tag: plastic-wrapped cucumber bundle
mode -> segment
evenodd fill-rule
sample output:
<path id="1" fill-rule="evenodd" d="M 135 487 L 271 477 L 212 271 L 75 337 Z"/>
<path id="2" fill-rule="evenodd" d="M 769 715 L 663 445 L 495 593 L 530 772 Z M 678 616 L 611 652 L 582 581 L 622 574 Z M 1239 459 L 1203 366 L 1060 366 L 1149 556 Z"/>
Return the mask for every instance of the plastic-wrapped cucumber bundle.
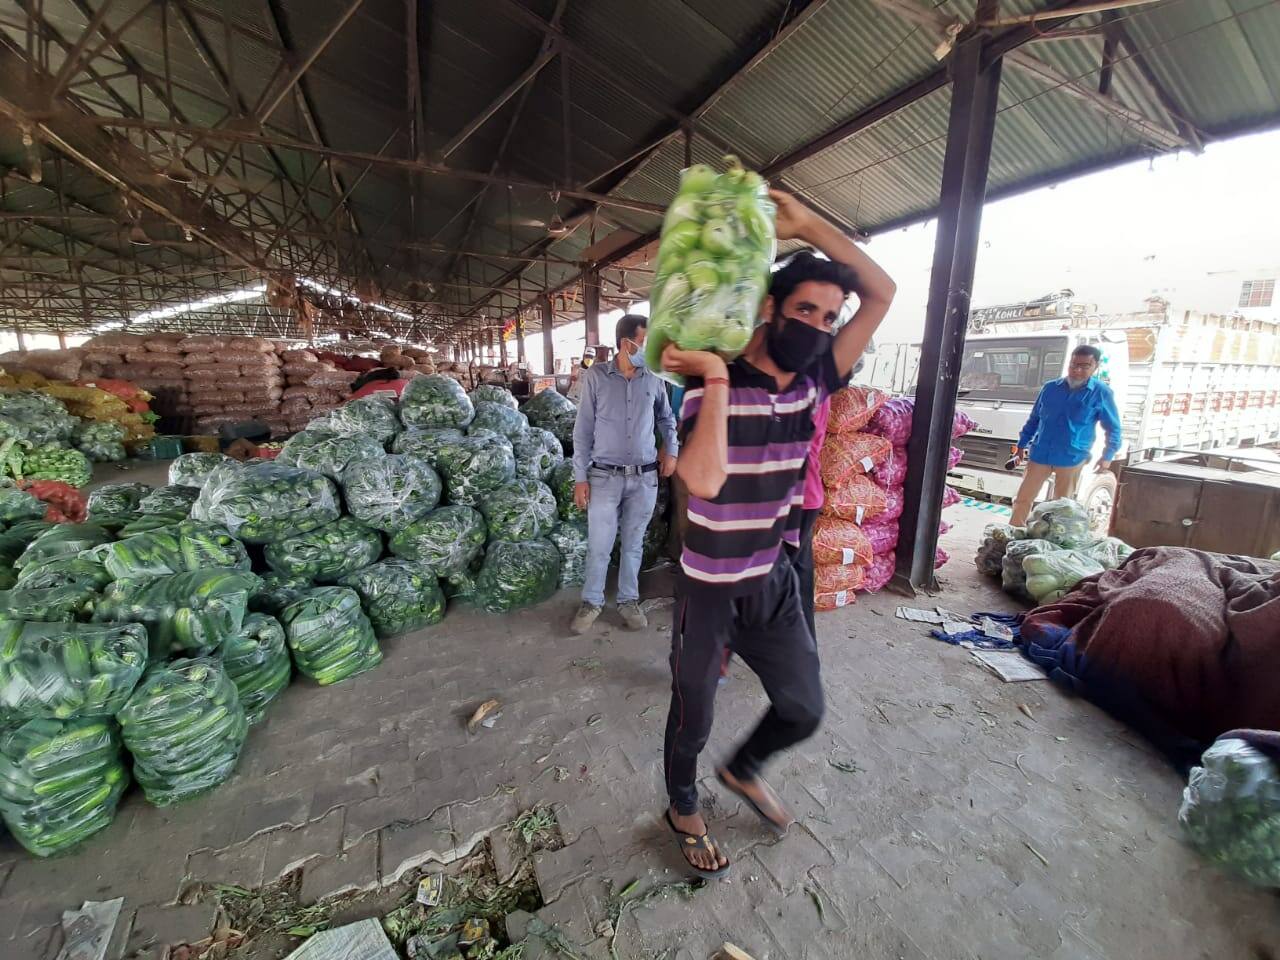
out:
<path id="1" fill-rule="evenodd" d="M 393 453 L 409 455 L 421 460 L 433 468 L 438 470 L 436 459 L 438 451 L 443 444 L 460 439 L 464 436 L 462 431 L 450 428 L 424 428 L 408 430 L 397 435 L 392 444 Z"/>
<path id="2" fill-rule="evenodd" d="M 6 530 L 0 533 L 0 566 L 8 567 L 14 563 L 22 554 L 31 542 L 45 532 L 54 528 L 54 524 L 43 520 L 28 520 L 16 522 Z"/>
<path id="3" fill-rule="evenodd" d="M 110 716 L 121 708 L 141 676 L 147 662 L 147 633 L 140 624 L 98 625 L 75 623 L 27 623 L 15 620 L 0 620 L 0 714 L 26 719 L 39 717 L 64 719 L 75 716 Z"/>
<path id="4" fill-rule="evenodd" d="M 1106 537 L 1079 549 L 1080 552 L 1090 557 L 1108 570 L 1118 568 L 1133 552 L 1133 548 L 1123 541 L 1114 537 Z"/>
<path id="5" fill-rule="evenodd" d="M 401 558 L 425 563 L 438 577 L 446 578 L 464 574 L 471 564 L 483 551 L 487 536 L 487 527 L 481 514 L 470 507 L 458 505 L 440 507 L 391 536 L 389 545 L 392 553 Z"/>
<path id="6" fill-rule="evenodd" d="M 385 391 L 368 396 L 354 399 L 332 411 L 326 420 L 326 430 L 347 437 L 359 436 L 371 438 L 384 445 L 400 431 L 400 422 L 396 412 L 394 397 Z"/>
<path id="7" fill-rule="evenodd" d="M 1103 566 L 1084 552 L 1073 550 L 1052 550 L 1024 557 L 1022 563 L 1023 571 L 1026 576 L 1026 590 L 1038 604 L 1054 603 L 1071 590 L 1083 579 L 1103 572 Z"/>
<path id="8" fill-rule="evenodd" d="M 442 483 L 437 473 L 425 462 L 409 455 L 394 454 L 352 464 L 342 476 L 342 488 L 348 512 L 357 519 L 380 530 L 394 532 L 426 515 L 438 505 L 442 492 Z"/>
<path id="9" fill-rule="evenodd" d="M 379 639 L 405 633 L 442 621 L 445 613 L 445 597 L 432 569 L 422 562 L 403 560 L 384 560 L 343 576 L 339 583 L 354 590 L 360 597 L 364 610 Z"/>
<path id="10" fill-rule="evenodd" d="M 161 512 L 150 514 L 143 514 L 127 522 L 117 530 L 117 536 L 121 539 L 138 534 L 174 527 L 186 521 L 188 517 L 187 512 Z"/>
<path id="11" fill-rule="evenodd" d="M 437 455 L 437 466 L 443 478 L 448 503 L 475 506 L 488 494 L 514 479 L 515 475 L 515 461 L 510 442 L 498 435 L 484 434 L 464 437 L 440 446 Z"/>
<path id="12" fill-rule="evenodd" d="M 292 673 L 292 662 L 286 646 L 285 632 L 279 621 L 272 616 L 260 613 L 250 613 L 245 618 L 241 630 L 222 644 L 220 655 L 225 671 L 235 686 L 248 723 L 252 725 L 262 721 L 267 707 L 289 684 Z"/>
<path id="13" fill-rule="evenodd" d="M 244 546 L 224 528 L 214 524 L 188 520 L 171 527 L 134 535 L 106 545 L 102 551 L 105 568 L 116 580 L 144 577 L 148 578 L 218 568 L 249 571 L 251 563 Z"/>
<path id="14" fill-rule="evenodd" d="M 35 390 L 0 391 L 0 437 L 10 437 L 36 444 L 48 444 L 64 442 L 70 438 L 78 422 L 77 418 L 71 415 L 61 401 L 44 392 Z"/>
<path id="15" fill-rule="evenodd" d="M 1031 512 L 1027 525 L 1028 538 L 1047 540 L 1060 547 L 1071 549 L 1085 546 L 1093 541 L 1089 516 L 1083 505 L 1074 500 L 1064 498 L 1038 504 Z"/>
<path id="16" fill-rule="evenodd" d="M 118 580 L 105 590 L 94 611 L 94 621 L 102 623 L 138 623 L 146 625 L 152 659 L 162 659 L 176 654 L 201 655 L 215 650 L 224 640 L 240 631 L 247 609 L 248 599 L 258 588 L 259 580 L 253 573 L 214 569 L 150 578 Z"/>
<path id="17" fill-rule="evenodd" d="M 292 577 L 305 577 L 317 582 L 331 582 L 376 560 L 382 554 L 382 540 L 379 532 L 352 517 L 344 516 L 331 523 L 300 535 L 272 542 L 265 547 L 264 555 L 267 563 L 275 572 Z"/>
<path id="18" fill-rule="evenodd" d="M 566 459 L 554 467 L 547 482 L 556 499 L 560 518 L 565 521 L 586 520 L 586 511 L 577 507 L 574 500 L 574 489 L 575 483 L 572 461 Z"/>
<path id="19" fill-rule="evenodd" d="M 10 484 L 0 485 L 0 522 L 9 523 L 23 520 L 40 519 L 44 517 L 46 512 L 46 504 L 27 491 L 18 488 Z"/>
<path id="20" fill-rule="evenodd" d="M 531 427 L 513 441 L 513 453 L 515 457 L 517 476 L 526 479 L 546 481 L 550 478 L 553 470 L 564 458 L 563 448 L 553 433 L 538 427 Z"/>
<path id="21" fill-rule="evenodd" d="M 111 538 L 108 532 L 101 526 L 91 523 L 77 524 L 59 524 L 48 529 L 36 536 L 13 562 L 14 568 L 21 570 L 27 566 L 59 557 L 76 554 L 108 542 Z"/>
<path id="22" fill-rule="evenodd" d="M 301 673 L 322 685 L 337 683 L 377 666 L 383 659 L 372 626 L 363 612 L 358 594 L 348 587 L 329 586 L 311 589 L 302 597 L 285 607 L 280 616 L 295 663 Z"/>
<path id="23" fill-rule="evenodd" d="M 0 590 L 0 620 L 34 621 L 39 622 L 68 622 L 78 619 L 92 609 L 92 604 L 97 592 L 91 584 L 79 583 L 50 587 L 29 587 L 18 585 L 11 589 Z"/>
<path id="24" fill-rule="evenodd" d="M 521 542 L 495 541 L 487 549 L 482 568 L 476 580 L 474 600 L 481 609 L 491 613 L 504 612 L 540 603 L 551 597 L 558 588 L 561 570 L 560 552 L 553 543 L 545 538 Z"/>
<path id="25" fill-rule="evenodd" d="M 249 727 L 235 687 L 221 663 L 214 656 L 179 660 L 151 667 L 117 716 L 125 745 L 133 757 L 133 774 L 149 802 L 161 807 L 188 799 L 223 783 L 235 768 Z"/>
<path id="26" fill-rule="evenodd" d="M 518 402 L 512 393 L 504 387 L 492 384 L 481 384 L 472 390 L 469 397 L 478 410 L 478 404 L 482 402 L 495 402 L 509 407 L 514 410 L 518 408 Z"/>
<path id="27" fill-rule="evenodd" d="M 483 401 L 476 404 L 474 417 L 468 428 L 468 433 L 474 433 L 480 430 L 488 430 L 506 437 L 513 442 L 530 427 L 526 416 L 513 407 L 505 404 L 488 401 Z"/>
<path id="28" fill-rule="evenodd" d="M 588 545 L 586 520 L 573 520 L 557 522 L 547 534 L 547 538 L 555 545 L 561 556 L 561 570 L 558 586 L 562 588 L 584 584 Z"/>
<path id="29" fill-rule="evenodd" d="M 138 505 L 138 512 L 148 515 L 157 514 L 171 514 L 185 517 L 191 514 L 200 493 L 199 488 L 180 485 L 167 485 L 156 489 L 142 498 Z"/>
<path id="30" fill-rule="evenodd" d="M 1200 765 L 1192 768 L 1179 812 L 1178 820 L 1190 842 L 1202 855 L 1236 875 L 1265 887 L 1280 887 L 1280 752 L 1265 749 L 1234 733 L 1219 737 L 1201 757 Z"/>
<path id="31" fill-rule="evenodd" d="M 119 483 L 101 486 L 89 493 L 87 501 L 87 514 L 90 519 L 95 519 L 99 516 L 115 517 L 125 515 L 135 515 L 140 513 L 139 506 L 143 498 L 152 492 L 152 488 L 147 484 L 139 483 Z"/>
<path id="32" fill-rule="evenodd" d="M 74 429 L 72 441 L 74 447 L 83 453 L 93 462 L 117 462 L 126 459 L 127 454 L 123 444 L 125 437 L 125 429 L 117 423 L 108 422 L 83 421 Z"/>
<path id="33" fill-rule="evenodd" d="M 339 480 L 348 466 L 365 460 L 380 458 L 386 454 L 381 441 L 367 435 L 343 435 L 317 430 L 308 429 L 296 434 L 287 441 L 276 459 L 280 464 L 291 465 L 313 471 L 334 480 Z"/>
<path id="34" fill-rule="evenodd" d="M 37 589 L 76 585 L 83 585 L 99 591 L 114 579 L 101 560 L 94 558 L 91 553 L 84 555 L 65 555 L 25 566 L 17 575 L 15 585 L 28 589 Z"/>
<path id="35" fill-rule="evenodd" d="M 400 419 L 407 428 L 440 427 L 462 429 L 469 425 L 475 413 L 473 403 L 459 383 L 450 377 L 438 374 L 412 378 L 401 393 L 399 408 Z"/>
<path id="36" fill-rule="evenodd" d="M 22 453 L 22 475 L 29 480 L 55 480 L 64 482 L 75 487 L 86 487 L 92 477 L 92 465 L 86 456 L 78 450 L 55 444 L 47 444 Z"/>
<path id="37" fill-rule="evenodd" d="M 308 532 L 337 519 L 340 513 L 337 491 L 330 479 L 308 470 L 272 462 L 255 464 L 217 470 L 206 483 L 192 511 L 193 518 L 219 523 L 240 539 L 250 543 L 264 543 Z"/>
<path id="38" fill-rule="evenodd" d="M 293 577 L 275 573 L 268 573 L 260 576 L 260 586 L 249 598 L 249 609 L 254 612 L 260 612 L 277 616 L 283 608 L 313 588 L 311 581 L 304 577 Z"/>
<path id="39" fill-rule="evenodd" d="M 83 718 L 67 719 L 33 719 L 0 731 L 0 815 L 16 839 L 31 853 L 42 858 L 68 850 L 110 824 L 129 780 L 116 724 L 109 719 Z"/>
<path id="40" fill-rule="evenodd" d="M 983 539 L 975 555 L 975 564 L 982 573 L 992 576 L 1000 576 L 1003 571 L 1003 559 L 1009 543 L 1026 538 L 1026 529 L 1005 524 L 989 524 L 984 528 Z"/>
<path id="41" fill-rule="evenodd" d="M 221 453 L 201 452 L 181 454 L 169 464 L 168 481 L 170 485 L 200 488 L 208 477 L 216 468 L 236 463 L 233 459 Z"/>
<path id="42" fill-rule="evenodd" d="M 486 522 L 490 540 L 525 541 L 545 536 L 557 520 L 557 505 L 554 495 L 546 485 L 536 480 L 517 479 L 488 494 L 479 505 Z"/>
<path id="43" fill-rule="evenodd" d="M 659 248 L 646 355 L 649 368 L 660 372 L 663 348 L 673 342 L 683 349 L 714 350 L 732 358 L 745 348 L 757 320 L 757 312 L 767 290 L 771 263 L 776 251 L 775 206 L 769 198 L 765 182 L 757 173 L 745 171 L 731 156 L 725 173 L 717 175 L 708 165 L 693 165 L 682 172 L 680 187 L 665 215 Z"/>
<path id="44" fill-rule="evenodd" d="M 1046 540 L 1034 539 L 1010 541 L 1007 546 L 1002 562 L 1002 586 L 1005 591 L 1020 597 L 1029 597 L 1026 588 L 1026 574 L 1023 568 L 1023 561 L 1029 556 L 1058 550 L 1058 547 Z"/>

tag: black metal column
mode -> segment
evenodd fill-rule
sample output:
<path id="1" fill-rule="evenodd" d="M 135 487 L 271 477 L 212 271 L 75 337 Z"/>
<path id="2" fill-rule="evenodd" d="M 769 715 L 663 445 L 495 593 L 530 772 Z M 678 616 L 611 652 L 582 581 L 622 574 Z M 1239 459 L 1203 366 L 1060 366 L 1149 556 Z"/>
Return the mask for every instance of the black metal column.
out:
<path id="1" fill-rule="evenodd" d="M 544 374 L 549 375 L 554 374 L 554 356 L 553 337 L 554 313 L 550 298 L 544 295 L 539 299 L 542 321 L 542 335 Z"/>
<path id="2" fill-rule="evenodd" d="M 936 238 L 905 485 L 905 508 L 900 520 L 895 585 L 901 588 L 932 588 L 935 584 L 935 557 L 960 367 L 962 361 L 1000 85 L 1001 59 L 984 64 L 984 36 L 977 34 L 963 39 L 954 50 L 949 64 L 952 93 Z"/>
<path id="3" fill-rule="evenodd" d="M 526 362 L 526 356 L 524 320 L 523 314 L 518 310 L 515 319 L 515 334 L 517 362 L 522 364 Z"/>
<path id="4" fill-rule="evenodd" d="M 600 292 L 600 278 L 598 270 L 594 265 L 583 274 L 583 303 L 584 309 L 586 353 L 592 353 L 591 348 L 600 344 L 599 327 Z"/>

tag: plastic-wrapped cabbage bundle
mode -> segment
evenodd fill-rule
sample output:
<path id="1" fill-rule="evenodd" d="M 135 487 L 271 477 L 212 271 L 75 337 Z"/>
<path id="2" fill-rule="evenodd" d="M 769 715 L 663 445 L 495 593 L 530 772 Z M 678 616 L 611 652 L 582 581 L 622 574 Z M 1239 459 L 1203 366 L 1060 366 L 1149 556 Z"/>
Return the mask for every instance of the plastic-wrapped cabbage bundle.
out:
<path id="1" fill-rule="evenodd" d="M 151 514 L 143 514 L 127 522 L 117 530 L 117 537 L 124 538 L 135 535 L 176 526 L 186 521 L 188 517 L 186 512 L 160 512 Z"/>
<path id="2" fill-rule="evenodd" d="M 1024 598 L 1029 597 L 1026 588 L 1026 574 L 1023 568 L 1023 561 L 1029 556 L 1059 550 L 1057 546 L 1045 540 L 1037 539 L 1011 541 L 1007 546 L 1002 563 L 1002 586 L 1005 591 Z"/>
<path id="3" fill-rule="evenodd" d="M 121 425 L 111 422 L 82 421 L 73 432 L 72 445 L 95 462 L 117 462 L 126 459 L 127 454 L 123 444 L 126 431 Z"/>
<path id="4" fill-rule="evenodd" d="M 497 541 L 489 544 L 482 568 L 476 580 L 474 602 L 483 610 L 493 613 L 504 612 L 541 603 L 551 597 L 558 588 L 561 571 L 561 555 L 555 545 L 546 538 L 520 542 Z"/>
<path id="5" fill-rule="evenodd" d="M 572 461 L 567 459 L 554 467 L 547 482 L 556 499 L 560 518 L 565 521 L 586 520 L 586 512 L 576 506 L 574 499 L 574 488 L 575 484 Z"/>
<path id="6" fill-rule="evenodd" d="M 433 570 L 423 562 L 404 560 L 384 560 L 343 576 L 339 583 L 354 590 L 359 595 L 365 612 L 379 639 L 402 634 L 442 621 L 445 613 L 445 598 Z"/>
<path id="7" fill-rule="evenodd" d="M 349 465 L 370 459 L 377 459 L 385 456 L 385 450 L 379 440 L 367 435 L 351 435 L 347 436 L 316 430 L 304 430 L 287 440 L 276 459 L 280 463 L 310 470 L 334 480 L 340 480 L 343 473 Z"/>
<path id="8" fill-rule="evenodd" d="M 1053 550 L 1024 557 L 1022 563 L 1023 571 L 1026 576 L 1026 591 L 1038 604 L 1053 603 L 1060 599 L 1085 578 L 1103 572 L 1103 567 L 1099 563 L 1080 551 L 1068 550 Z"/>
<path id="9" fill-rule="evenodd" d="M 545 536 L 557 520 L 557 505 L 554 495 L 546 485 L 536 480 L 517 479 L 488 494 L 481 502 L 480 509 L 486 522 L 490 539 L 516 542 L 535 539 Z"/>
<path id="10" fill-rule="evenodd" d="M 46 512 L 46 504 L 30 493 L 9 484 L 0 485 L 0 522 L 9 523 L 23 520 L 42 519 Z"/>
<path id="11" fill-rule="evenodd" d="M 424 428 L 408 430 L 397 435 L 392 444 L 393 453 L 409 455 L 421 460 L 433 468 L 438 470 L 436 459 L 439 448 L 446 443 L 461 439 L 464 435 L 462 431 L 450 428 Z"/>
<path id="12" fill-rule="evenodd" d="M 204 657 L 156 665 L 150 668 L 117 717 L 121 727 L 124 744 L 132 755 L 134 775 L 148 801 L 161 807 L 191 798 L 224 782 L 235 768 L 249 727 L 236 689 L 218 658 Z"/>
<path id="13" fill-rule="evenodd" d="M 59 557 L 77 554 L 108 542 L 111 538 L 108 532 L 99 525 L 91 523 L 76 524 L 59 524 L 47 529 L 34 538 L 13 562 L 15 568 L 20 571 L 27 566 Z"/>
<path id="14" fill-rule="evenodd" d="M 1094 539 L 1090 529 L 1090 518 L 1083 505 L 1074 500 L 1063 498 L 1038 504 L 1031 512 L 1027 526 L 1028 538 L 1048 540 L 1060 547 L 1071 549 L 1085 546 Z"/>
<path id="15" fill-rule="evenodd" d="M 402 391 L 399 407 L 400 418 L 406 428 L 438 427 L 462 429 L 469 425 L 475 413 L 473 403 L 459 383 L 450 377 L 438 374 L 432 374 L 411 379 Z"/>
<path id="16" fill-rule="evenodd" d="M 502 386 L 494 384 L 481 384 L 473 389 L 469 396 L 474 406 L 482 402 L 496 402 L 514 409 L 518 409 L 518 402 L 510 390 Z"/>
<path id="17" fill-rule="evenodd" d="M 89 493 L 87 501 L 87 514 L 90 519 L 95 519 L 99 516 L 115 517 L 125 515 L 135 515 L 140 513 L 139 506 L 143 498 L 151 493 L 152 489 L 149 485 L 141 483 L 119 483 L 100 486 Z"/>
<path id="18" fill-rule="evenodd" d="M 131 536 L 106 545 L 103 551 L 103 562 L 107 571 L 117 580 L 144 577 L 153 577 L 218 568 L 249 571 L 251 563 L 244 546 L 223 527 L 198 521 L 184 521 L 174 526 Z"/>
<path id="19" fill-rule="evenodd" d="M 393 454 L 382 458 L 353 463 L 344 473 L 341 484 L 348 512 L 357 519 L 380 530 L 393 533 L 426 515 L 438 505 L 442 492 L 442 483 L 436 472 L 423 461 L 409 455 Z"/>
<path id="20" fill-rule="evenodd" d="M 394 395 L 381 391 L 370 395 L 352 400 L 332 411 L 326 420 L 326 430 L 344 436 L 358 436 L 369 437 L 384 445 L 400 431 L 400 422 L 396 412 Z"/>
<path id="21" fill-rule="evenodd" d="M 180 515 L 185 518 L 190 515 L 200 494 L 199 488 L 180 485 L 168 485 L 157 488 L 142 498 L 138 505 L 138 512 L 149 515 L 156 514 L 167 514 Z"/>
<path id="22" fill-rule="evenodd" d="M 26 566 L 17 575 L 14 585 L 29 589 L 37 589 L 76 585 L 84 585 L 99 591 L 114 579 L 101 560 L 95 558 L 90 554 L 61 556 Z"/>
<path id="23" fill-rule="evenodd" d="M 744 171 L 735 158 L 726 158 L 728 169 L 718 176 L 708 165 L 693 165 L 682 172 L 680 187 L 665 215 L 659 248 L 646 355 L 649 368 L 660 372 L 662 350 L 672 341 L 683 349 L 714 350 L 732 358 L 743 351 L 757 322 L 757 312 L 767 290 L 771 264 L 776 251 L 775 208 L 763 179 L 757 173 Z"/>
<path id="24" fill-rule="evenodd" d="M 441 445 L 437 454 L 437 467 L 443 478 L 448 503 L 475 506 L 488 494 L 514 479 L 515 475 L 515 461 L 510 442 L 497 435 L 486 434 L 466 437 Z"/>
<path id="25" fill-rule="evenodd" d="M 490 401 L 483 401 L 476 404 L 474 417 L 468 428 L 468 432 L 473 434 L 481 430 L 488 430 L 506 437 L 513 442 L 529 429 L 529 423 L 525 415 L 511 406 Z"/>
<path id="26" fill-rule="evenodd" d="M 260 722 L 265 715 L 267 706 L 288 686 L 292 673 L 292 662 L 287 649 L 284 629 L 273 616 L 260 613 L 250 613 L 245 617 L 241 630 L 224 642 L 219 652 L 225 671 L 236 688 L 241 706 L 250 725 Z"/>
<path id="27" fill-rule="evenodd" d="M 0 815 L 16 839 L 32 854 L 42 858 L 68 850 L 110 824 L 129 780 L 116 725 L 112 720 L 82 717 L 73 719 L 34 719 L 0 730 Z"/>
<path id="28" fill-rule="evenodd" d="M 220 453 L 202 452 L 194 452 L 180 455 L 171 462 L 168 472 L 168 481 L 170 485 L 200 488 L 211 473 L 217 468 L 236 463 L 233 459 Z"/>
<path id="29" fill-rule="evenodd" d="M 33 587 L 17 585 L 12 589 L 0 590 L 0 620 L 44 622 L 69 622 L 80 618 L 91 610 L 97 591 L 90 583 L 77 583 L 51 587 Z"/>
<path id="30" fill-rule="evenodd" d="M 588 542 L 587 524 L 585 520 L 573 520 L 557 522 L 547 534 L 547 538 L 555 545 L 561 556 L 561 570 L 558 586 L 562 588 L 584 584 Z"/>
<path id="31" fill-rule="evenodd" d="M 333 684 L 376 667 L 383 658 L 371 624 L 363 612 L 358 594 L 348 587 L 328 586 L 312 589 L 299 599 L 285 607 L 280 616 L 295 663 L 301 673 L 322 685 Z"/>
<path id="32" fill-rule="evenodd" d="M 1092 558 L 1108 570 L 1115 569 L 1122 565 L 1133 552 L 1133 548 L 1123 541 L 1114 537 L 1106 537 L 1079 549 L 1080 552 Z"/>
<path id="33" fill-rule="evenodd" d="M 299 598 L 314 587 L 311 581 L 304 577 L 291 577 L 276 573 L 267 573 L 260 576 L 260 586 L 249 598 L 249 609 L 254 612 L 260 612 L 278 616 L 281 610 L 290 603 Z"/>
<path id="34" fill-rule="evenodd" d="M 71 415 L 60 401 L 46 393 L 34 390 L 0 391 L 0 437 L 12 438 L 29 442 L 37 445 L 63 443 L 69 440 L 79 420 Z"/>
<path id="35" fill-rule="evenodd" d="M 1223 735 L 1205 752 L 1198 766 L 1192 768 L 1177 819 L 1192 845 L 1204 856 L 1232 873 L 1264 887 L 1280 887 L 1280 760 L 1239 736 Z"/>
<path id="36" fill-rule="evenodd" d="M 86 487 L 92 477 L 92 465 L 86 456 L 78 450 L 55 444 L 47 444 L 22 453 L 22 476 L 29 480 L 54 480 L 61 481 L 75 487 Z"/>
<path id="37" fill-rule="evenodd" d="M 0 533 L 0 565 L 7 567 L 13 564 L 22 554 L 30 543 L 45 532 L 54 528 L 54 524 L 43 520 L 27 520 L 16 522 L 6 530 Z"/>
<path id="38" fill-rule="evenodd" d="M 192 511 L 193 518 L 219 523 L 240 539 L 250 543 L 264 543 L 308 532 L 337 519 L 340 513 L 337 490 L 329 479 L 306 469 L 270 462 L 217 470 L 210 477 Z"/>
<path id="39" fill-rule="evenodd" d="M 382 540 L 379 532 L 350 516 L 344 516 L 331 523 L 303 534 L 267 543 L 264 553 L 267 564 L 277 573 L 291 577 L 306 577 L 316 582 L 333 582 L 342 576 L 375 561 L 382 554 Z"/>
<path id="40" fill-rule="evenodd" d="M 558 439 L 550 431 L 537 427 L 531 427 L 513 441 L 513 452 L 516 462 L 517 476 L 521 478 L 546 481 L 550 478 L 553 470 L 564 458 L 563 448 Z"/>
<path id="41" fill-rule="evenodd" d="M 98 623 L 138 623 L 146 625 L 152 660 L 162 659 L 178 653 L 193 655 L 209 653 L 242 628 L 249 597 L 258 589 L 259 579 L 252 573 L 218 569 L 212 569 L 152 578 L 118 580 L 107 587 L 95 608 L 93 618 Z"/>
<path id="42" fill-rule="evenodd" d="M 449 505 L 440 507 L 391 536 L 389 545 L 391 552 L 400 558 L 423 562 L 439 577 L 446 578 L 462 574 L 482 552 L 487 538 L 487 528 L 483 516 L 477 511 L 464 505 Z"/>
<path id="43" fill-rule="evenodd" d="M 64 719 L 75 716 L 110 716 L 121 708 L 141 676 L 147 664 L 147 633 L 140 624 L 98 625 L 75 623 L 46 623 L 0 620 L 0 714 L 24 719 L 45 718 Z"/>
<path id="44" fill-rule="evenodd" d="M 989 524 L 984 528 L 983 539 L 975 555 L 975 564 L 982 573 L 992 576 L 1000 576 L 1003 571 L 1003 560 L 1008 543 L 1026 538 L 1026 528 L 1012 526 L 1007 524 Z"/>

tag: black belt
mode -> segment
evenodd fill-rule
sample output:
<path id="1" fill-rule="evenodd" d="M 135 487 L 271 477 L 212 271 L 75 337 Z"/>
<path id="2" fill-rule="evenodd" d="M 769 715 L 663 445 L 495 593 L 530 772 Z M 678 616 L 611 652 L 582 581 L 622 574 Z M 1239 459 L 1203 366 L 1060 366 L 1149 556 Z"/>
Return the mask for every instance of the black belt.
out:
<path id="1" fill-rule="evenodd" d="M 639 466 L 623 466 L 604 464 L 593 461 L 590 468 L 624 476 L 637 475 L 657 470 L 658 465 L 656 461 L 651 463 Z"/>

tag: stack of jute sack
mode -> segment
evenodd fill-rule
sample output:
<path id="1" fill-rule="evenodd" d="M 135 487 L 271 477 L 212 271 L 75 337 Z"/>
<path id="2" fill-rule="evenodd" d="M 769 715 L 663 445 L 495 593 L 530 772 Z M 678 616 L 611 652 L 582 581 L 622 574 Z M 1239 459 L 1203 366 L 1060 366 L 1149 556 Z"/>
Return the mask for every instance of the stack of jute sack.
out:
<path id="1" fill-rule="evenodd" d="M 251 337 L 223 337 L 208 335 L 193 335 L 182 338 L 177 345 L 183 356 L 183 373 L 194 431 L 214 432 L 223 425 L 253 418 L 279 420 L 279 409 L 284 387 L 281 359 L 274 341 Z"/>
<path id="2" fill-rule="evenodd" d="M 303 349 L 285 349 L 280 353 L 281 369 L 285 381 L 278 416 L 285 432 L 295 432 L 304 428 L 309 421 L 334 409 L 350 396 L 352 382 L 360 375 L 355 371 L 338 369 L 334 363 L 319 359 L 314 351 Z"/>

